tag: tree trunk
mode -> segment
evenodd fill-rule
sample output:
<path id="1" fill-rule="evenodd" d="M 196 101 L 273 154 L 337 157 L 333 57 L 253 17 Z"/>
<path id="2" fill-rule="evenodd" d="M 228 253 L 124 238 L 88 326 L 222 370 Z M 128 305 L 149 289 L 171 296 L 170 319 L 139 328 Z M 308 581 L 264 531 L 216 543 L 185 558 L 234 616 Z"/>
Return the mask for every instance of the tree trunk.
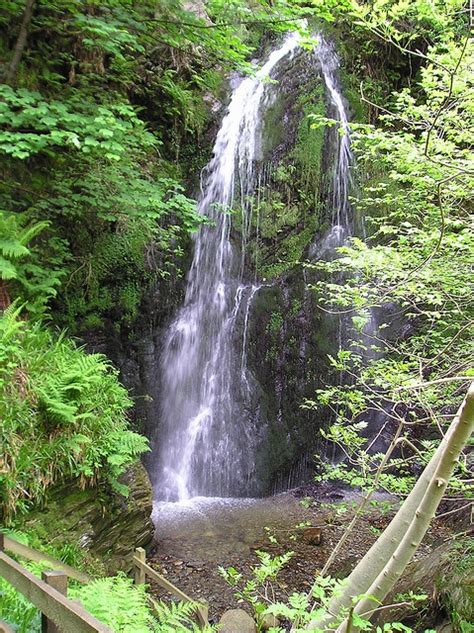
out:
<path id="1" fill-rule="evenodd" d="M 384 600 L 403 573 L 426 533 L 440 503 L 456 465 L 459 456 L 466 445 L 472 433 L 474 425 L 474 381 L 470 387 L 459 412 L 451 424 L 452 431 L 426 491 L 413 517 L 408 530 L 403 532 L 403 536 L 398 546 L 384 567 L 366 593 L 380 602 Z M 357 603 L 354 612 L 367 618 L 377 609 L 377 603 L 366 597 Z M 344 623 L 338 628 L 338 633 L 343 633 L 346 629 Z"/>
<path id="2" fill-rule="evenodd" d="M 390 524 L 349 576 L 341 594 L 331 600 L 328 609 L 328 614 L 310 623 L 307 628 L 326 628 L 344 608 L 351 606 L 353 596 L 364 594 L 374 595 L 374 589 L 378 591 L 377 599 L 383 600 L 405 568 L 428 527 L 432 517 L 442 497 L 449 478 L 459 455 L 471 433 L 474 425 L 474 382 L 470 388 L 466 397 L 443 440 L 408 497 Z M 356 613 L 363 613 L 374 609 L 374 601 L 364 602 L 362 610 L 356 609 Z M 402 568 L 396 564 L 396 571 L 392 568 L 400 555 L 404 557 L 407 551 L 409 556 Z M 386 591 L 389 582 L 383 583 L 381 578 L 389 574 L 391 579 L 395 578 Z M 346 629 L 341 625 L 341 631 Z"/>
<path id="3" fill-rule="evenodd" d="M 8 69 L 6 73 L 6 83 L 13 83 L 15 79 L 18 69 L 27 41 L 28 34 L 32 18 L 34 7 L 36 0 L 27 0 L 18 37 Z"/>

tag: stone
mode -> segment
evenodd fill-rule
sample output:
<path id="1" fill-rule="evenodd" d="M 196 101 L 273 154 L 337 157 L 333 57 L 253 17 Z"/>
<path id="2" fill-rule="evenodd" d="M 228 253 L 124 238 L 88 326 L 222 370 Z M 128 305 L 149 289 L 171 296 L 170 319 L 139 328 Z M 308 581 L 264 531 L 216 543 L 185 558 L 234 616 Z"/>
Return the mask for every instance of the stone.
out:
<path id="1" fill-rule="evenodd" d="M 251 616 L 242 609 L 233 609 L 226 611 L 220 619 L 219 628 L 220 633 L 256 633 L 257 629 L 254 621 Z"/>
<path id="2" fill-rule="evenodd" d="M 271 614 L 266 614 L 262 616 L 260 623 L 262 630 L 266 631 L 274 627 L 279 627 L 280 623 L 277 617 Z"/>
<path id="3" fill-rule="evenodd" d="M 183 9 L 194 14 L 195 16 L 204 20 L 210 25 L 211 22 L 207 13 L 204 1 L 202 0 L 186 0 L 183 4 Z"/>
<path id="4" fill-rule="evenodd" d="M 322 528 L 318 527 L 311 526 L 304 529 L 302 535 L 302 540 L 307 543 L 311 545 L 320 545 L 322 541 Z"/>
<path id="5" fill-rule="evenodd" d="M 405 603 L 393 608 L 381 611 L 374 623 L 381 626 L 387 622 L 400 621 L 409 626 L 415 626 L 418 621 L 420 609 L 424 608 L 426 615 L 423 620 L 423 627 L 428 628 L 436 628 L 438 624 L 437 617 L 441 610 L 453 615 L 454 630 L 462 630 L 457 623 L 474 623 L 474 539 L 468 535 L 443 544 L 418 560 L 412 561 L 391 594 L 384 600 L 388 604 L 396 603 L 396 595 L 400 593 L 405 594 L 409 592 L 424 593 L 428 596 L 428 602 L 410 606 Z M 443 633 L 449 630 L 445 624 Z"/>
<path id="6" fill-rule="evenodd" d="M 76 483 L 64 484 L 56 488 L 50 494 L 44 508 L 31 511 L 23 525 L 27 528 L 32 528 L 45 543 L 61 545 L 65 543 L 76 545 L 87 552 L 91 557 L 100 559 L 106 573 L 114 573 L 120 570 L 129 571 L 132 567 L 132 560 L 134 548 L 147 546 L 153 538 L 154 526 L 151 520 L 152 504 L 152 489 L 147 473 L 141 463 L 137 463 L 128 469 L 120 478 L 120 482 L 129 487 L 129 494 L 126 498 L 104 487 L 79 489 Z"/>

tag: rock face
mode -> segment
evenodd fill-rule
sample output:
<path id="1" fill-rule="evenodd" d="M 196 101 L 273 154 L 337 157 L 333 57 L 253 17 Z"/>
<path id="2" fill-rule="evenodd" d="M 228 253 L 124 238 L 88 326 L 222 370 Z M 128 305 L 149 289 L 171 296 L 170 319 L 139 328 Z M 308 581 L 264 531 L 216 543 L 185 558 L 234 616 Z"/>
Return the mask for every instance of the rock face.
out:
<path id="1" fill-rule="evenodd" d="M 195 14 L 196 16 L 205 20 L 210 23 L 203 0 L 186 0 L 183 4 L 183 9 L 190 12 Z"/>
<path id="2" fill-rule="evenodd" d="M 219 629 L 220 633 L 256 633 L 257 629 L 254 621 L 243 609 L 233 609 L 225 612 L 221 618 L 219 625 L 221 625 Z"/>
<path id="3" fill-rule="evenodd" d="M 154 527 L 150 517 L 152 509 L 152 492 L 150 482 L 144 467 L 140 464 L 136 464 L 121 476 L 121 482 L 129 487 L 129 496 L 126 498 L 101 488 L 92 488 L 80 490 L 76 487 L 61 486 L 52 493 L 44 509 L 29 513 L 25 527 L 33 528 L 44 542 L 61 544 L 68 543 L 74 544 L 86 550 L 93 556 L 100 557 L 106 572 L 113 573 L 119 570 L 130 570 L 134 548 L 148 545 L 153 537 Z"/>
<path id="4" fill-rule="evenodd" d="M 263 495 L 279 491 L 298 484 L 311 476 L 314 452 L 318 452 L 319 426 L 328 421 L 316 419 L 313 412 L 299 408 L 305 399 L 314 397 L 315 389 L 322 387 L 328 372 L 327 354 L 337 348 L 337 334 L 333 326 L 317 308 L 313 294 L 308 292 L 305 284 L 312 280 L 301 265 L 317 235 L 326 229 L 324 199 L 326 188 L 325 175 L 331 164 L 323 149 L 328 147 L 325 130 L 311 128 L 309 114 L 324 114 L 326 110 L 323 82 L 318 61 L 300 52 L 290 63 L 281 67 L 277 77 L 280 86 L 269 105 L 263 125 L 261 156 L 259 171 L 261 200 L 258 211 L 253 214 L 246 256 L 246 276 L 250 279 L 257 278 L 263 287 L 255 294 L 249 314 L 247 346 L 248 366 L 257 384 L 251 413 L 258 419 L 261 450 L 257 451 L 254 494 Z M 161 391 L 159 361 L 166 327 L 183 300 L 184 278 L 160 281 L 144 295 L 139 318 L 128 336 L 118 336 L 113 327 L 82 334 L 90 350 L 105 353 L 120 371 L 121 379 L 135 400 L 134 426 L 148 436 L 154 445 L 160 442 L 160 411 Z M 239 250 L 242 237 L 237 211 L 231 238 Z M 153 474 L 152 453 L 144 461 Z M 236 332 L 236 338 L 242 340 L 242 322 Z M 182 269 L 187 270 L 191 261 L 183 259 Z"/>

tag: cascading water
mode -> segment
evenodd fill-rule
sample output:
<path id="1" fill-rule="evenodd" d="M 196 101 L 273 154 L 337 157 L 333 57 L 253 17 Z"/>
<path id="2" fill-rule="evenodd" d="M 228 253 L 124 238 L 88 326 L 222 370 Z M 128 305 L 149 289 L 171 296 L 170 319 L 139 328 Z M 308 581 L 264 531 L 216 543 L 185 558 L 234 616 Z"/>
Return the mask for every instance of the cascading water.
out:
<path id="1" fill-rule="evenodd" d="M 332 209 L 332 227 L 323 239 L 319 247 L 318 257 L 323 257 L 328 253 L 333 255 L 336 248 L 343 245 L 346 240 L 354 234 L 354 219 L 349 198 L 352 182 L 351 170 L 354 162 L 350 138 L 349 120 L 341 90 L 338 83 L 337 72 L 339 62 L 337 54 L 333 47 L 321 37 L 316 53 L 320 61 L 324 80 L 334 114 L 333 115 L 338 123 L 338 136 L 331 190 L 330 202 Z M 372 347 L 373 339 L 378 329 L 376 316 L 372 309 L 367 309 L 366 314 L 367 321 L 362 332 L 361 341 L 365 350 L 363 355 L 367 358 L 373 355 Z M 362 230 L 365 235 L 365 228 L 362 222 Z"/>
<path id="2" fill-rule="evenodd" d="M 319 44 L 315 51 L 320 63 L 333 117 L 337 122 L 337 134 L 332 181 L 329 199 L 329 203 L 332 210 L 332 228 L 312 248 L 310 253 L 313 257 L 331 259 L 337 255 L 336 249 L 344 244 L 354 233 L 354 215 L 350 202 L 349 196 L 352 185 L 351 171 L 354 161 L 351 148 L 349 120 L 337 75 L 339 63 L 338 57 L 332 45 L 319 36 Z M 377 354 L 373 349 L 374 340 L 379 334 L 376 313 L 368 307 L 365 311 L 366 323 L 362 330 L 356 337 L 356 344 L 363 358 L 367 360 Z M 381 450 L 384 439 L 380 439 L 384 413 L 377 415 L 366 416 L 367 429 L 366 434 L 371 440 L 368 450 Z M 351 325 L 350 318 L 338 316 L 338 345 L 340 350 L 344 346 L 347 327 Z M 362 222 L 361 230 L 365 236 L 365 228 Z M 341 373 L 340 382 L 346 380 Z M 339 278 L 337 283 L 343 283 L 343 279 Z"/>
<path id="3" fill-rule="evenodd" d="M 331 183 L 328 200 L 328 207 L 331 212 L 331 227 L 321 240 L 314 244 L 309 252 L 311 257 L 323 258 L 327 254 L 334 254 L 335 249 L 343 244 L 346 238 L 353 233 L 353 215 L 349 199 L 352 178 L 351 173 L 353 158 L 351 147 L 349 127 L 349 119 L 339 83 L 338 76 L 339 59 L 333 46 L 320 35 L 317 36 L 318 43 L 314 52 L 321 65 L 322 74 L 329 102 L 329 116 L 337 120 L 337 127 L 334 141 L 335 145 Z"/>
<path id="4" fill-rule="evenodd" d="M 249 414 L 254 380 L 246 366 L 247 330 L 251 301 L 260 287 L 244 283 L 245 246 L 251 224 L 249 199 L 256 188 L 255 165 L 261 154 L 262 112 L 268 102 L 270 93 L 267 79 L 282 59 L 292 54 L 298 46 L 298 35 L 292 34 L 274 51 L 256 76 L 244 79 L 233 91 L 230 104 L 217 136 L 211 161 L 205 171 L 198 211 L 213 223 L 201 227 L 195 238 L 194 257 L 188 277 L 184 304 L 168 329 L 161 358 L 162 394 L 159 452 L 155 478 L 157 496 L 165 500 L 182 500 L 198 495 L 230 496 L 255 493 L 254 475 L 256 446 L 260 440 L 256 417 Z M 238 202 L 242 210 L 242 240 L 240 257 L 230 242 L 231 218 L 235 189 L 241 193 Z M 235 323 L 243 320 L 243 334 L 239 333 Z"/>

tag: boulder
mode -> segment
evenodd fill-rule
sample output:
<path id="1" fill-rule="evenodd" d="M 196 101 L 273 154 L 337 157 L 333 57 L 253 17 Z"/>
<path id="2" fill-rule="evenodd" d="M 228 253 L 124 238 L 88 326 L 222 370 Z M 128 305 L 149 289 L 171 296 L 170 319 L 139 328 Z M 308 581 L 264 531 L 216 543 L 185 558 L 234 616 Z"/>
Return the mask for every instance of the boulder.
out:
<path id="1" fill-rule="evenodd" d="M 254 621 L 250 615 L 241 609 L 232 609 L 225 612 L 221 618 L 219 625 L 221 625 L 219 629 L 220 633 L 256 633 L 257 629 Z"/>
<path id="2" fill-rule="evenodd" d="M 34 510 L 28 514 L 24 526 L 33 529 L 43 542 L 59 545 L 67 543 L 78 546 L 84 550 L 93 558 L 99 558 L 106 573 L 114 573 L 120 570 L 127 571 L 131 569 L 133 552 L 136 547 L 143 547 L 151 542 L 154 532 L 154 526 L 151 520 L 152 504 L 152 489 L 147 473 L 141 463 L 137 463 L 121 476 L 120 481 L 129 488 L 129 497 L 124 497 L 103 486 L 80 490 L 75 482 L 56 488 L 48 497 L 47 502 L 42 509 Z"/>
<path id="3" fill-rule="evenodd" d="M 304 529 L 302 535 L 302 540 L 308 544 L 313 545 L 320 545 L 322 541 L 322 528 L 320 527 L 311 526 Z"/>

